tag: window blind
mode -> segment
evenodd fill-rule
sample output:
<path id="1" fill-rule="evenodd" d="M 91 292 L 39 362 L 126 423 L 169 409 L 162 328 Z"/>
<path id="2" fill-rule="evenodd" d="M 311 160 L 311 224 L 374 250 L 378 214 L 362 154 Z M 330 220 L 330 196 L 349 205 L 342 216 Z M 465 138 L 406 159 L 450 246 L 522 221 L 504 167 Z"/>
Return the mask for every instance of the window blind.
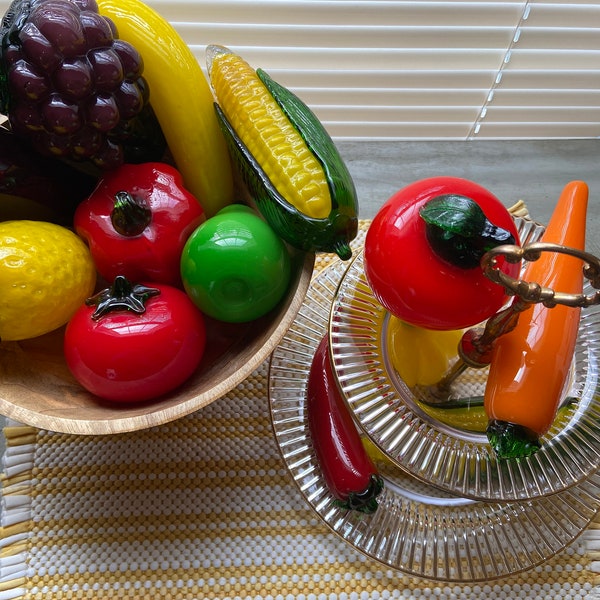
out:
<path id="1" fill-rule="evenodd" d="M 222 44 L 243 55 L 255 67 L 261 67 L 277 80 L 293 90 L 312 107 L 335 139 L 420 140 L 594 138 L 600 136 L 600 1 L 585 0 L 576 2 L 506 0 L 502 1 L 304 0 L 145 0 L 174 24 L 204 67 L 206 44 Z"/>

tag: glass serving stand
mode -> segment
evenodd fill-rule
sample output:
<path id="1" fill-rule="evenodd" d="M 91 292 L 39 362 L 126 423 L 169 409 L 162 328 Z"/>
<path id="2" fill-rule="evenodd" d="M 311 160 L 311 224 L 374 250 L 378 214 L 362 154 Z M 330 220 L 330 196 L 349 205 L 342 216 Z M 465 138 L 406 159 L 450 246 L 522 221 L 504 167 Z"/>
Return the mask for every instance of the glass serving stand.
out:
<path id="1" fill-rule="evenodd" d="M 491 278 L 497 278 L 516 298 L 484 329 L 477 352 L 472 356 L 457 355 L 447 374 L 437 385 L 424 388 L 417 386 L 409 387 L 398 374 L 391 361 L 388 344 L 390 316 L 374 297 L 365 277 L 363 252 L 359 252 L 342 277 L 333 299 L 329 321 L 329 338 L 334 370 L 343 394 L 360 430 L 394 467 L 427 485 L 455 496 L 488 502 L 522 501 L 557 494 L 589 478 L 600 468 L 600 301 L 600 269 L 594 256 L 579 253 L 585 264 L 584 273 L 587 278 L 582 295 L 572 296 L 506 277 L 495 268 L 496 255 L 490 254 L 484 267 Z M 540 449 L 532 455 L 518 458 L 497 458 L 483 429 L 472 426 L 484 419 L 482 403 L 488 368 L 476 362 L 490 347 L 496 337 L 510 328 L 518 314 L 528 302 L 566 303 L 572 306 L 583 306 L 576 349 L 561 407 L 551 428 L 542 438 Z M 532 259 L 541 252 L 564 252 L 564 248 L 541 246 L 537 243 L 544 228 L 528 219 L 515 218 L 523 248 L 510 260 Z M 457 409 L 463 412 L 464 423 L 457 416 Z"/>
<path id="2" fill-rule="evenodd" d="M 590 523 L 600 508 L 600 475 L 596 474 L 555 494 L 514 502 L 483 501 L 465 497 L 451 489 L 445 490 L 411 474 L 409 468 L 401 468 L 365 439 L 366 445 L 385 481 L 378 508 L 372 516 L 336 507 L 322 476 L 309 433 L 306 410 L 306 387 L 311 363 L 318 344 L 329 328 L 331 305 L 345 291 L 338 288 L 360 272 L 360 253 L 354 268 L 346 275 L 347 265 L 338 260 L 315 276 L 296 319 L 270 358 L 268 387 L 270 408 L 275 438 L 286 466 L 303 497 L 329 529 L 357 550 L 389 567 L 411 575 L 447 582 L 489 582 L 539 565 L 571 543 Z M 352 305 L 368 323 L 359 331 L 353 326 L 352 341 L 357 345 L 353 351 L 345 349 L 348 370 L 343 373 L 346 391 L 360 408 L 362 397 L 387 398 L 397 405 L 405 401 L 394 387 L 402 383 L 389 379 L 389 369 L 384 375 L 380 343 L 373 340 L 373 331 L 379 331 L 385 319 L 373 306 L 370 294 L 361 287 L 359 292 L 366 295 L 358 306 Z M 433 430 L 432 437 L 455 439 L 455 446 L 477 447 L 485 444 L 478 434 L 456 431 L 431 419 L 412 400 L 400 413 L 381 409 L 393 418 L 410 413 L 423 424 L 412 434 L 414 442 L 422 451 L 415 451 L 417 473 L 425 465 L 429 442 L 420 432 Z M 468 461 L 467 454 L 455 452 L 455 456 Z M 581 420 L 570 413 L 569 420 Z"/>

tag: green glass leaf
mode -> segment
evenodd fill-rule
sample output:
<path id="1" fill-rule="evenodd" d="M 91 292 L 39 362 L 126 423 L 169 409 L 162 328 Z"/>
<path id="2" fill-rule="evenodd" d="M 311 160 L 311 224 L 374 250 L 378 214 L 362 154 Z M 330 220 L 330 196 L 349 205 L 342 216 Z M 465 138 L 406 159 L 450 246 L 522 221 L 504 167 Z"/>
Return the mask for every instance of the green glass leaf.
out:
<path id="1" fill-rule="evenodd" d="M 490 222 L 479 205 L 473 199 L 457 194 L 446 194 L 435 197 L 422 206 L 419 213 L 426 224 L 426 233 L 428 241 L 433 251 L 443 259 L 458 267 L 467 269 L 479 266 L 481 259 L 486 252 L 501 244 L 514 244 L 515 240 L 510 232 Z"/>
<path id="2" fill-rule="evenodd" d="M 440 228 L 447 232 L 465 237 L 474 237 L 480 235 L 485 227 L 487 219 L 481 207 L 472 199 L 464 196 L 453 194 L 447 194 L 435 198 L 425 204 L 420 211 L 420 216 L 429 224 Z"/>

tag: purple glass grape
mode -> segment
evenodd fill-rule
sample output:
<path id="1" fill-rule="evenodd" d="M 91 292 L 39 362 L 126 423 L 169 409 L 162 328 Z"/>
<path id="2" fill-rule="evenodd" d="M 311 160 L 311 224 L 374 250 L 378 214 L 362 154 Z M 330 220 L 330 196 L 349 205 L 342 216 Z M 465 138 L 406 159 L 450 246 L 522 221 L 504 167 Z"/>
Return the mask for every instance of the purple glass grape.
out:
<path id="1" fill-rule="evenodd" d="M 38 152 L 73 160 L 89 160 L 101 169 L 115 168 L 125 161 L 134 162 L 161 160 L 167 147 L 164 137 L 150 104 L 147 84 L 143 76 L 143 59 L 134 47 L 117 37 L 114 22 L 99 14 L 96 0 L 14 0 L 4 16 L 0 33 L 0 113 L 5 114 L 14 133 L 29 140 Z"/>

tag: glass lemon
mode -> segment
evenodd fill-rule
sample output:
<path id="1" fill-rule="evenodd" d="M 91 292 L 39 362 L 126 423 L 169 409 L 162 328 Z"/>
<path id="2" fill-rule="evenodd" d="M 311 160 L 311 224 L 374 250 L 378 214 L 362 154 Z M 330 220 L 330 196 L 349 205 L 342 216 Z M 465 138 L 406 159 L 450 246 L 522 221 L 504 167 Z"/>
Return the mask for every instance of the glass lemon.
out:
<path id="1" fill-rule="evenodd" d="M 93 292 L 96 280 L 96 270 L 88 248 L 78 236 L 67 228 L 48 222 L 24 220 L 0 222 L 0 341 L 15 341 L 37 337 L 65 325 L 75 311 Z"/>

